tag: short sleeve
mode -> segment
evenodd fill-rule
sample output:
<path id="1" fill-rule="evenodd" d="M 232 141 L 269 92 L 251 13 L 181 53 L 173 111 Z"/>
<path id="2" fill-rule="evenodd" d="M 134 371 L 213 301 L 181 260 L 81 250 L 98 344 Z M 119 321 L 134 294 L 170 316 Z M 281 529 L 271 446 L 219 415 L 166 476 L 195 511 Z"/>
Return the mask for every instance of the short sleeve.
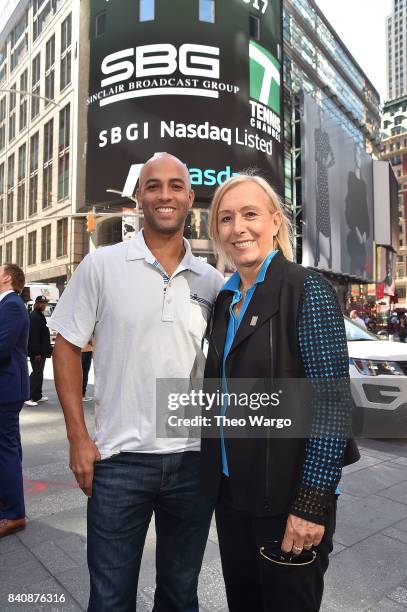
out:
<path id="1" fill-rule="evenodd" d="M 49 323 L 50 327 L 58 332 L 69 342 L 81 348 L 85 347 L 93 333 L 97 321 L 100 293 L 99 288 L 100 284 L 91 253 L 84 258 L 69 281 L 65 290 L 60 298 Z"/>

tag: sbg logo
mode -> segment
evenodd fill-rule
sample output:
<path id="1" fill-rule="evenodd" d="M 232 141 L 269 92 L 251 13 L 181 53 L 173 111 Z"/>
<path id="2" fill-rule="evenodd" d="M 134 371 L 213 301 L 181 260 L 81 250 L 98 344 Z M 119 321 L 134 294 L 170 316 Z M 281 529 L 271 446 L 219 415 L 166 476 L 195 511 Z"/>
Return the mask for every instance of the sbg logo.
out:
<path id="1" fill-rule="evenodd" d="M 219 48 L 205 45 L 193 44 L 183 44 L 178 49 L 172 44 L 162 43 L 164 44 L 154 44 L 125 49 L 106 56 L 102 62 L 101 69 L 105 77 L 101 81 L 101 87 L 107 87 L 128 80 L 134 75 L 138 78 L 173 75 L 178 69 L 182 75 L 196 77 L 219 79 L 220 73 Z"/>

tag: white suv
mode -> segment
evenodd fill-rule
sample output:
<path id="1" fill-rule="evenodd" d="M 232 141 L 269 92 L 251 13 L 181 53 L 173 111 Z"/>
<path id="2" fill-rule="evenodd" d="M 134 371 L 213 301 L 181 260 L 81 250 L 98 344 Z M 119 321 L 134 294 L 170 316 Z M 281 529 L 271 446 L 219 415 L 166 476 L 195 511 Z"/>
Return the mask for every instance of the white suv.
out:
<path id="1" fill-rule="evenodd" d="M 361 419 L 363 419 L 363 433 L 370 436 L 396 437 L 398 436 L 407 437 L 407 344 L 396 342 L 381 341 L 373 334 L 363 329 L 348 318 L 344 316 L 348 344 L 349 360 L 352 394 Z"/>

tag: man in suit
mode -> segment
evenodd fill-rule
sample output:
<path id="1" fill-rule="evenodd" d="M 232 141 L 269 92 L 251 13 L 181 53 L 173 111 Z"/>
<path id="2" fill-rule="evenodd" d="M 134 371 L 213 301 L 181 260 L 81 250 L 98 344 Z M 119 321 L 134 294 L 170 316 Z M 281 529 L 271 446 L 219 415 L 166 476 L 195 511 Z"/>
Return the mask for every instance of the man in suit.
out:
<path id="1" fill-rule="evenodd" d="M 39 402 L 43 402 L 48 401 L 48 397 L 44 396 L 42 392 L 43 380 L 43 376 L 46 359 L 50 357 L 52 353 L 50 338 L 50 334 L 44 313 L 48 301 L 42 294 L 35 299 L 34 308 L 30 316 L 30 325 L 28 347 L 28 354 L 30 358 L 32 369 L 30 376 L 30 399 L 25 403 L 29 406 L 37 406 Z"/>
<path id="2" fill-rule="evenodd" d="M 19 414 L 24 402 L 29 396 L 29 385 L 27 359 L 27 348 L 29 329 L 29 318 L 23 302 L 19 294 L 24 289 L 25 279 L 23 271 L 15 264 L 5 263 L 0 269 L 0 539 L 26 526 L 22 471 L 22 455 L 19 424 Z"/>

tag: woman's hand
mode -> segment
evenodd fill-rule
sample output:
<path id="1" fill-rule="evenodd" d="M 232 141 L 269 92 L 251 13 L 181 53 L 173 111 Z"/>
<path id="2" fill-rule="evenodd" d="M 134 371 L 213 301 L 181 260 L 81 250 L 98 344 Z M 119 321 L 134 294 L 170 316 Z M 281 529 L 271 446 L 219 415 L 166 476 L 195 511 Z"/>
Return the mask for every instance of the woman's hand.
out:
<path id="1" fill-rule="evenodd" d="M 313 546 L 317 546 L 321 541 L 324 535 L 325 527 L 306 520 L 291 514 L 290 513 L 287 520 L 286 529 L 281 548 L 286 553 L 292 552 L 297 555 L 301 553 L 303 549 L 309 550 Z"/>

